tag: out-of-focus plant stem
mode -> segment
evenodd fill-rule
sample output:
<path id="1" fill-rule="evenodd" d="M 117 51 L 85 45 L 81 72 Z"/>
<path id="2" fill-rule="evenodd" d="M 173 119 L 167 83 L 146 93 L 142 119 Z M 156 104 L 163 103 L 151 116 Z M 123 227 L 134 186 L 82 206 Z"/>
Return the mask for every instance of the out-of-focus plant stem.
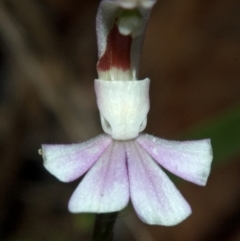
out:
<path id="1" fill-rule="evenodd" d="M 109 213 L 97 214 L 95 219 L 94 228 L 93 232 L 92 241 L 113 241 L 114 235 L 113 229 L 115 224 L 118 213 L 119 212 L 112 212 L 114 213 Z"/>

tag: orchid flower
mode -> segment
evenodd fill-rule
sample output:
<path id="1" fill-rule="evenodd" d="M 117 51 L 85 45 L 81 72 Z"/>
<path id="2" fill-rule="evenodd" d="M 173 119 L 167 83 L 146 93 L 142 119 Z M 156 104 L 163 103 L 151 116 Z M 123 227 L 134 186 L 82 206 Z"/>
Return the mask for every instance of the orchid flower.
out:
<path id="1" fill-rule="evenodd" d="M 71 197 L 68 206 L 72 213 L 84 212 L 105 213 L 119 211 L 126 207 L 130 199 L 139 218 L 145 223 L 169 226 L 177 224 L 187 218 L 192 213 L 189 205 L 175 186 L 164 172 L 163 168 L 186 180 L 202 186 L 206 184 L 209 175 L 212 158 L 212 149 L 209 139 L 194 141 L 170 141 L 158 138 L 147 134 L 141 133 L 146 127 L 149 108 L 149 79 L 137 80 L 138 65 L 143 39 L 147 22 L 151 9 L 155 2 L 151 0 L 103 0 L 100 5 L 97 17 L 97 30 L 99 57 L 97 68 L 99 79 L 95 79 L 95 89 L 102 127 L 105 133 L 83 143 L 64 145 L 42 145 L 42 152 L 45 168 L 62 182 L 70 182 L 86 174 Z"/>

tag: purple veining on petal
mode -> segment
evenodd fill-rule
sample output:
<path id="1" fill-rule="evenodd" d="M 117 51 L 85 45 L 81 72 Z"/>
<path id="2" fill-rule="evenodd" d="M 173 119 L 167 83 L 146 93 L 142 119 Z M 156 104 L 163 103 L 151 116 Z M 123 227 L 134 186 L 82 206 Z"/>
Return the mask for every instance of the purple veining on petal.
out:
<path id="1" fill-rule="evenodd" d="M 174 225 L 182 221 L 191 214 L 191 208 L 171 181 L 167 176 L 145 150 L 136 142 L 132 141 L 124 142 L 127 153 L 130 188 L 130 194 L 132 202 L 137 214 L 142 221 L 148 224 L 156 224 L 168 226 Z"/>
<path id="2" fill-rule="evenodd" d="M 104 151 L 110 144 L 112 140 L 109 135 L 103 134 L 88 141 L 81 143 L 77 144 L 61 145 L 42 145 L 42 150 L 44 162 L 44 166 L 51 174 L 55 176 L 60 180 L 64 182 L 68 182 L 72 181 L 76 179 L 85 173 L 98 159 Z"/>
<path id="3" fill-rule="evenodd" d="M 211 144 L 209 139 L 194 141 L 170 141 L 162 139 L 146 134 L 142 134 L 137 138 L 137 142 L 162 166 L 167 169 L 167 170 L 184 179 L 190 181 L 199 185 L 205 185 L 210 172 L 210 170 L 212 159 L 212 151 Z"/>
<path id="4" fill-rule="evenodd" d="M 91 168 L 77 188 L 70 199 L 69 204 L 69 210 L 72 212 L 94 212 L 99 213 L 119 211 L 126 206 L 129 200 L 129 186 L 126 166 L 124 145 L 123 142 L 114 141 L 106 150 L 102 155 L 95 165 Z"/>

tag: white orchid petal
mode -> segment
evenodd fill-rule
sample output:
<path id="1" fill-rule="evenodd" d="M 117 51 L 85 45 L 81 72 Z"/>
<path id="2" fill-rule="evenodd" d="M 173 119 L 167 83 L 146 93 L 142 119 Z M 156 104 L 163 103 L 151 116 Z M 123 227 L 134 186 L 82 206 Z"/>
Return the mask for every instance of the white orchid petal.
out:
<path id="1" fill-rule="evenodd" d="M 85 173 L 97 160 L 103 152 L 110 144 L 112 140 L 108 135 L 100 135 L 86 142 L 81 143 L 77 144 L 61 145 L 42 145 L 42 153 L 44 161 L 44 166 L 49 172 L 60 180 L 64 182 L 68 182 L 72 181 L 76 179 Z"/>
<path id="2" fill-rule="evenodd" d="M 190 181 L 199 185 L 205 185 L 210 172 L 211 164 L 213 158 L 211 144 L 209 139 L 200 140 L 196 141 L 170 141 L 158 138 L 146 134 L 142 134 L 137 138 L 137 142 L 155 159 L 158 163 L 169 171 L 182 178 L 186 180 Z"/>
<path id="3" fill-rule="evenodd" d="M 127 153 L 130 188 L 130 194 L 132 202 L 137 214 L 142 221 L 148 224 L 153 224 L 169 226 L 178 224 L 191 214 L 191 210 L 188 204 L 168 177 L 147 153 L 142 148 L 138 143 L 129 141 L 125 146 Z"/>
<path id="4" fill-rule="evenodd" d="M 103 154 L 95 165 L 91 168 L 77 188 L 70 199 L 69 204 L 69 211 L 74 212 L 94 212 L 99 213 L 119 211 L 126 206 L 129 200 L 129 188 L 127 172 L 126 165 L 126 159 L 123 142 L 113 142 Z"/>

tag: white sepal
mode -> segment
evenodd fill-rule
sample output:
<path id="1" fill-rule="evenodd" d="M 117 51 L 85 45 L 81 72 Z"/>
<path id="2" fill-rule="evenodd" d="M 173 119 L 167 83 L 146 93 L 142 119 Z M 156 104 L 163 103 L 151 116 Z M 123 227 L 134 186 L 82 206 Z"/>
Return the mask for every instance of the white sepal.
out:
<path id="1" fill-rule="evenodd" d="M 109 81 L 97 79 L 95 81 L 95 90 L 97 98 L 97 104 L 100 112 L 102 128 L 107 134 L 111 135 L 113 139 L 120 140 L 129 140 L 137 137 L 139 133 L 145 129 L 147 122 L 147 116 L 149 109 L 149 86 L 150 80 L 146 79 L 139 81 Z"/>
<path id="2" fill-rule="evenodd" d="M 135 79 L 137 78 L 138 69 L 140 57 L 145 31 L 150 14 L 152 8 L 156 1 L 154 0 L 102 0 L 99 6 L 96 21 L 97 40 L 98 46 L 98 56 L 100 60 L 106 50 L 107 46 L 107 37 L 115 22 L 118 16 L 119 10 L 128 9 L 137 9 L 140 11 L 142 18 L 141 22 L 137 23 L 140 25 L 133 32 L 133 39 L 131 49 L 131 67 L 134 73 Z"/>

